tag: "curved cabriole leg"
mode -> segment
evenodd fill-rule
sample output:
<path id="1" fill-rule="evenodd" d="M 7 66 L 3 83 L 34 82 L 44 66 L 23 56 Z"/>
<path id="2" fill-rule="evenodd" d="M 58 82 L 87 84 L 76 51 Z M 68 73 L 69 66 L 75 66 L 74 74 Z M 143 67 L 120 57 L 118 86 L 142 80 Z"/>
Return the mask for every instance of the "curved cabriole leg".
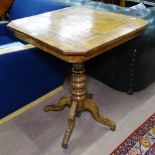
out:
<path id="1" fill-rule="evenodd" d="M 46 112 L 51 111 L 58 111 L 63 110 L 65 106 L 71 106 L 71 101 L 72 103 L 71 98 L 72 97 L 62 97 L 58 102 L 57 104 L 48 105 L 44 107 L 44 111 Z"/>
<path id="2" fill-rule="evenodd" d="M 116 124 L 107 118 L 103 117 L 99 112 L 99 109 L 97 105 L 91 100 L 88 99 L 86 100 L 84 106 L 85 104 L 85 109 L 89 111 L 95 120 L 102 124 L 107 126 L 110 127 L 111 130 L 114 131 L 115 131 L 116 127 Z"/>
<path id="3" fill-rule="evenodd" d="M 68 120 L 68 126 L 65 132 L 62 143 L 62 147 L 66 149 L 67 147 L 68 149 L 68 143 L 73 131 L 75 123 L 75 120 L 76 116 L 75 115 L 77 111 L 77 102 L 73 102 L 69 113 Z"/>

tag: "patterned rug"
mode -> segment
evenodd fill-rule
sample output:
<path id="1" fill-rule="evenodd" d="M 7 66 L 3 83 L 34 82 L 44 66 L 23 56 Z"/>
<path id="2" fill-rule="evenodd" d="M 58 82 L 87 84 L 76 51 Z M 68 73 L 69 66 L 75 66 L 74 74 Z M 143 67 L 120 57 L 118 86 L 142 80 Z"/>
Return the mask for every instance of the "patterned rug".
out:
<path id="1" fill-rule="evenodd" d="M 138 128 L 121 144 L 109 155 L 155 155 L 155 114 L 154 114 L 149 118 Z"/>

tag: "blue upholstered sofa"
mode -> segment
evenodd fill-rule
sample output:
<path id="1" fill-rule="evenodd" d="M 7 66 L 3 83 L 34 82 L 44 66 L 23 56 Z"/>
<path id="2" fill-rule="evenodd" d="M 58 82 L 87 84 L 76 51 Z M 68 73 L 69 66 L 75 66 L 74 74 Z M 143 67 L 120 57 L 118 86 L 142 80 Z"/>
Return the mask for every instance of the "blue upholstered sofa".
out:
<path id="1" fill-rule="evenodd" d="M 7 22 L 1 22 L 0 27 L 0 120 L 15 111 L 33 101 L 50 92 L 58 87 L 62 85 L 65 77 L 65 67 L 64 62 L 36 48 L 31 45 L 26 45 L 26 43 L 22 42 L 13 36 L 12 32 L 7 29 Z M 13 4 L 9 11 L 9 16 L 8 21 L 29 16 L 66 7 L 68 6 L 62 3 L 54 2 L 47 0 L 14 0 Z"/>

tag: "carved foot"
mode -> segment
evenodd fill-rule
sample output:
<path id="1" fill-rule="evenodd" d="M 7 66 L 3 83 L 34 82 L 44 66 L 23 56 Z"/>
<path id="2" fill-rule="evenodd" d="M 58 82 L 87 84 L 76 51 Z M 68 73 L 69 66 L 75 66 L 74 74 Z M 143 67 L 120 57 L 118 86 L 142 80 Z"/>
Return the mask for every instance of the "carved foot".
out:
<path id="1" fill-rule="evenodd" d="M 66 149 L 67 147 L 68 149 L 68 143 L 73 131 L 75 123 L 75 120 L 76 116 L 75 115 L 77 111 L 77 102 L 73 102 L 69 113 L 68 120 L 68 126 L 65 132 L 62 143 L 62 147 Z"/>
<path id="2" fill-rule="evenodd" d="M 46 112 L 51 111 L 58 111 L 63 110 L 65 106 L 71 106 L 71 97 L 62 97 L 58 102 L 57 104 L 48 105 L 44 107 L 44 111 Z"/>
<path id="3" fill-rule="evenodd" d="M 109 126 L 112 131 L 115 131 L 116 127 L 116 124 L 107 118 L 106 118 L 100 115 L 102 114 L 99 113 L 99 109 L 97 105 L 93 103 L 93 101 L 88 99 L 86 100 L 84 105 L 86 110 L 88 110 L 92 115 L 94 119 L 102 124 L 107 125 L 105 126 Z"/>

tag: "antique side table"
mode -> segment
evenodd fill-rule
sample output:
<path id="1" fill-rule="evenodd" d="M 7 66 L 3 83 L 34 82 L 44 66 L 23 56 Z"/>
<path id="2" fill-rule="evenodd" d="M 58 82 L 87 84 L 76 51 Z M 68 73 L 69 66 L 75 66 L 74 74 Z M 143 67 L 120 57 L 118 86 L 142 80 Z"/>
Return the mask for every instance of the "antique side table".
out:
<path id="1" fill-rule="evenodd" d="M 49 105 L 44 108 L 44 111 L 57 111 L 61 110 L 66 106 L 70 106 L 70 110 L 68 118 L 68 126 L 65 132 L 62 144 L 62 148 L 67 148 L 69 140 L 71 136 L 74 126 L 77 112 L 87 110 L 91 113 L 95 120 L 111 128 L 111 130 L 115 130 L 116 126 L 114 122 L 104 117 L 99 113 L 99 109 L 97 105 L 91 100 L 91 95 L 87 93 L 86 86 L 86 78 L 84 64 L 85 61 L 92 58 L 113 48 L 139 35 L 140 35 L 141 31 L 146 27 L 147 23 L 142 19 L 136 18 L 129 16 L 114 13 L 106 12 L 100 10 L 92 9 L 81 7 L 70 7 L 67 8 L 42 14 L 13 21 L 8 25 L 13 31 L 16 36 L 21 39 L 26 41 L 47 52 L 69 63 L 72 63 L 71 93 L 71 96 L 67 97 L 63 97 L 59 100 L 57 104 Z"/>

